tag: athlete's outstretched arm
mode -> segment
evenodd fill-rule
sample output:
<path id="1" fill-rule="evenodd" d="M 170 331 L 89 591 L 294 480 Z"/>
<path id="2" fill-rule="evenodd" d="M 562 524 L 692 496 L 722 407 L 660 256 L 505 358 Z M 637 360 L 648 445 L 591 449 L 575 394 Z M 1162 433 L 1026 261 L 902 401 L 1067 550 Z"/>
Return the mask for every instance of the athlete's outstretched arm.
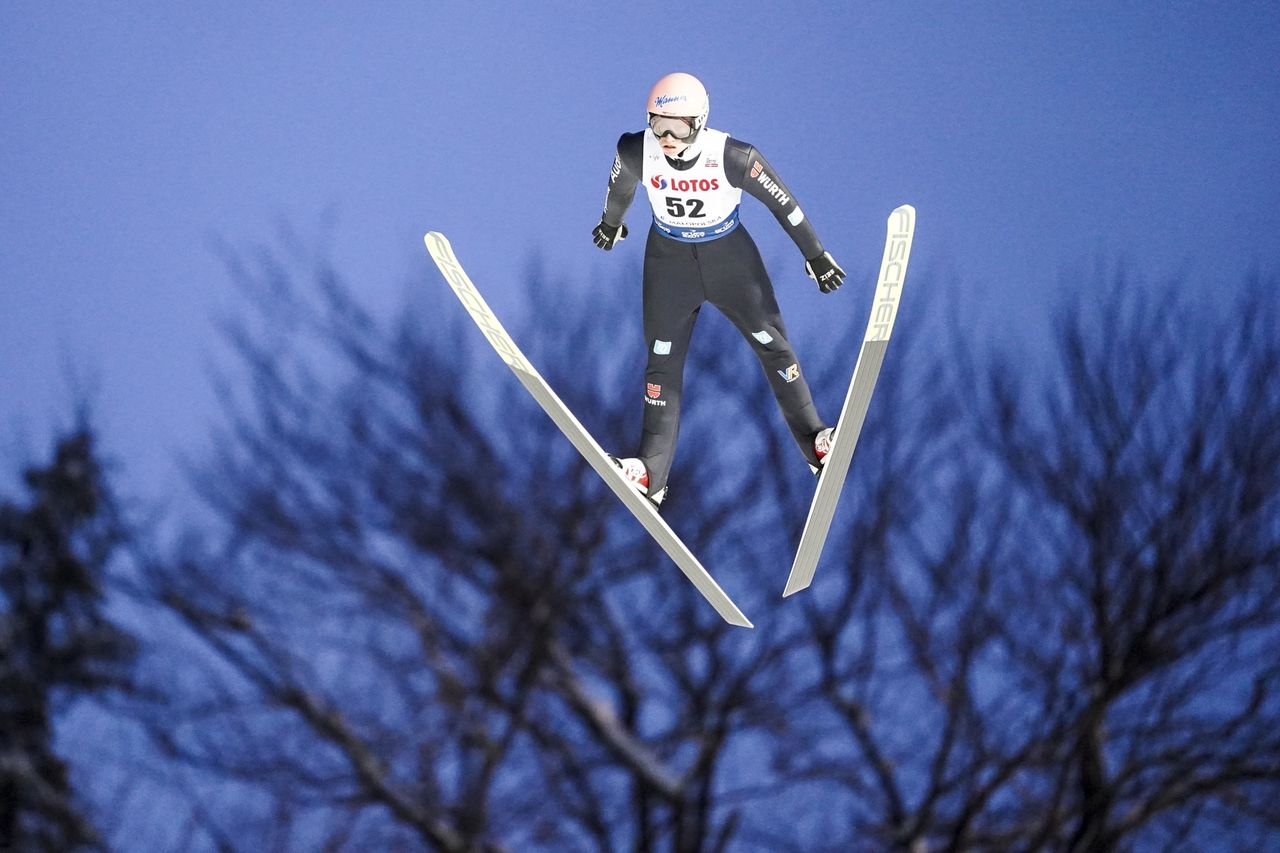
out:
<path id="1" fill-rule="evenodd" d="M 804 258 L 808 259 L 823 255 L 823 245 L 792 194 L 766 159 L 750 144 L 732 138 L 726 143 L 725 160 L 725 173 L 730 183 L 758 199 L 769 209 L 800 250 Z"/>
<path id="2" fill-rule="evenodd" d="M 593 230 L 592 237 L 596 246 L 609 252 L 616 243 L 627 236 L 627 229 L 622 220 L 634 197 L 635 189 L 641 174 L 641 161 L 643 154 L 643 133 L 628 133 L 620 137 L 606 193 L 605 206 L 601 220 Z"/>
<path id="3" fill-rule="evenodd" d="M 752 145 L 730 138 L 726 144 L 725 171 L 728 180 L 765 204 L 798 247 L 806 261 L 806 272 L 816 282 L 823 293 L 830 293 L 841 286 L 845 273 L 827 252 L 792 194 L 765 158 Z"/>
<path id="4" fill-rule="evenodd" d="M 608 184 L 604 210 L 602 218 L 606 224 L 615 227 L 620 225 L 634 197 L 636 187 L 641 177 L 643 150 L 643 132 L 624 134 L 620 137 Z"/>

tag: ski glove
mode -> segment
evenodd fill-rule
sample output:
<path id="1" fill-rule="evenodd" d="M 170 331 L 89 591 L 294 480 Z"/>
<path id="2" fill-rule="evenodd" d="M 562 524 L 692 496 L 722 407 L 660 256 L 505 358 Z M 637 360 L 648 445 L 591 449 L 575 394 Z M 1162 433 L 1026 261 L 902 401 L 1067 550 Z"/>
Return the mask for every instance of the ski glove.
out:
<path id="1" fill-rule="evenodd" d="M 593 239 L 596 246 L 606 251 L 610 251 L 616 243 L 626 238 L 628 231 L 625 225 L 611 226 L 602 219 L 592 232 Z"/>
<path id="2" fill-rule="evenodd" d="M 845 272 L 835 261 L 829 252 L 825 252 L 820 256 L 806 260 L 806 273 L 817 283 L 821 293 L 829 293 L 840 287 L 845 276 Z"/>

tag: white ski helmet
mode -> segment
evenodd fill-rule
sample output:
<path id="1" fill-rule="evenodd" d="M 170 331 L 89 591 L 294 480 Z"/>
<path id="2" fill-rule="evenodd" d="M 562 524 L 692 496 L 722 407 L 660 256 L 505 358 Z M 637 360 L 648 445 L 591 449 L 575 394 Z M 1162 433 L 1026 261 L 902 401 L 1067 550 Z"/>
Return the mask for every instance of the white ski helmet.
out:
<path id="1" fill-rule="evenodd" d="M 676 72 L 664 76 L 654 85 L 649 94 L 647 108 L 649 123 L 655 134 L 660 136 L 665 132 L 684 142 L 692 142 L 705 125 L 709 109 L 709 100 L 705 87 L 696 77 L 684 72 Z M 665 119 L 684 119 L 685 135 L 681 136 L 681 126 L 678 122 L 661 121 Z"/>

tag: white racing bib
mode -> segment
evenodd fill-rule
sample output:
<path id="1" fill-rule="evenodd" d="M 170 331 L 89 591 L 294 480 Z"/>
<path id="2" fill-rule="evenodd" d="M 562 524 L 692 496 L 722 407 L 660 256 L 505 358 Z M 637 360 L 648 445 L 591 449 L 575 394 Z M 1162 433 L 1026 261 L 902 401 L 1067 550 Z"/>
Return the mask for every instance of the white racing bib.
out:
<path id="1" fill-rule="evenodd" d="M 655 227 L 665 236 L 684 242 L 703 242 L 723 236 L 738 226 L 741 190 L 730 185 L 723 170 L 725 144 L 728 138 L 726 133 L 705 128 L 701 131 L 702 151 L 694 166 L 686 170 L 675 170 L 667 161 L 655 136 L 650 132 L 645 132 L 642 181 L 653 209 Z"/>

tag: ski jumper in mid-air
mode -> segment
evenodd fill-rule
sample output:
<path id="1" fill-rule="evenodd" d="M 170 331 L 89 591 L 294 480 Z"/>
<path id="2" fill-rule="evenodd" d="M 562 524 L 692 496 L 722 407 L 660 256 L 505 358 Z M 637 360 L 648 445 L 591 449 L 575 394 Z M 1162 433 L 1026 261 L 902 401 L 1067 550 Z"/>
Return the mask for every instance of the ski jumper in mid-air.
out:
<path id="1" fill-rule="evenodd" d="M 832 430 L 819 417 L 797 358 L 788 340 L 773 288 L 755 243 L 738 220 L 742 190 L 764 202 L 806 259 L 806 271 L 824 294 L 839 288 L 845 274 L 823 246 L 792 194 L 755 147 L 705 126 L 710 104 L 704 86 L 690 74 L 674 73 L 659 79 L 648 97 L 649 130 L 621 135 L 611 173 L 602 219 L 592 233 L 596 245 L 607 251 L 628 234 L 623 221 L 639 182 L 646 189 L 654 217 L 645 248 L 643 275 L 643 325 L 647 349 L 643 427 L 638 457 L 615 459 L 630 483 L 656 505 L 665 497 L 678 431 L 684 366 L 694 322 L 704 301 L 714 304 L 747 339 L 760 361 L 787 424 L 807 461 L 817 469 L 829 449 Z"/>

